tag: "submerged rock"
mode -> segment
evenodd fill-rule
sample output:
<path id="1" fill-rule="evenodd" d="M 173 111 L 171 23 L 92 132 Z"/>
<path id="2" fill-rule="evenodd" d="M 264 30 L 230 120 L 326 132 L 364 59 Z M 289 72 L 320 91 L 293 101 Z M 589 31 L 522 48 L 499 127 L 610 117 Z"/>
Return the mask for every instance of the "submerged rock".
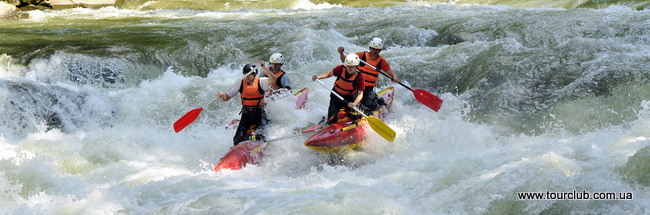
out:
<path id="1" fill-rule="evenodd" d="M 631 156 L 622 171 L 624 176 L 629 179 L 638 183 L 646 186 L 650 186 L 650 146 L 647 146 L 636 152 L 633 156 Z"/>
<path id="2" fill-rule="evenodd" d="M 10 139 L 23 139 L 26 135 L 41 130 L 46 131 L 57 129 L 65 133 L 71 133 L 86 129 L 91 129 L 112 126 L 115 110 L 112 104 L 106 99 L 97 95 L 81 89 L 69 88 L 49 84 L 27 81 L 2 80 L 0 83 L 0 93 L 6 97 L 6 103 L 0 103 L 0 129 L 4 132 L 4 136 Z"/>
<path id="3" fill-rule="evenodd" d="M 16 6 L 17 8 L 26 9 L 51 9 L 52 7 L 48 0 L 18 0 L 14 2 L 16 2 Z"/>
<path id="4" fill-rule="evenodd" d="M 11 19 L 17 17 L 19 13 L 18 13 L 17 9 L 14 5 L 0 1 L 0 19 Z"/>

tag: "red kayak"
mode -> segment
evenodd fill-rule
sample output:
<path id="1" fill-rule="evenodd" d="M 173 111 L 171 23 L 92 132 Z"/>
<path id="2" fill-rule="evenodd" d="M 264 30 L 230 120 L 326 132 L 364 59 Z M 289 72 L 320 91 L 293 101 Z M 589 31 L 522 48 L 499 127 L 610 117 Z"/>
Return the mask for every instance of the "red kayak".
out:
<path id="1" fill-rule="evenodd" d="M 367 120 L 352 120 L 348 117 L 346 112 L 342 111 L 337 115 L 338 121 L 320 130 L 305 141 L 304 145 L 321 153 L 342 153 L 357 148 L 362 145 L 366 138 L 366 132 L 369 127 Z M 387 105 L 372 113 L 375 117 L 382 118 L 387 115 L 394 96 L 394 87 L 389 87 L 379 92 L 378 95 Z"/>
<path id="2" fill-rule="evenodd" d="M 248 164 L 258 164 L 264 154 L 263 151 L 265 145 L 263 141 L 249 140 L 240 143 L 232 147 L 230 151 L 222 158 L 217 166 L 215 166 L 214 171 L 219 171 L 223 169 L 227 169 L 236 170 L 240 169 L 244 167 Z"/>

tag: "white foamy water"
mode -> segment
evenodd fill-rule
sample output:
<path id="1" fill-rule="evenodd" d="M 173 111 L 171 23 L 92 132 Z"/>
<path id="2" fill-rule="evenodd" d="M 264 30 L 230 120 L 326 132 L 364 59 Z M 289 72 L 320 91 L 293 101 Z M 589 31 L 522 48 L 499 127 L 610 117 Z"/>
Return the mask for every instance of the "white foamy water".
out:
<path id="1" fill-rule="evenodd" d="M 346 8 L 306 5 L 313 10 L 249 10 L 222 12 L 179 10 L 136 12 L 114 9 L 91 10 L 79 9 L 43 13 L 24 22 L 38 23 L 45 19 L 70 19 L 70 27 L 49 32 L 95 29 L 82 24 L 88 20 L 101 20 L 131 16 L 144 19 L 133 29 L 121 28 L 93 33 L 104 35 L 111 46 L 71 48 L 49 53 L 35 51 L 22 55 L 35 58 L 22 65 L 20 54 L 0 55 L 0 99 L 7 102 L 0 106 L 0 212 L 8 214 L 541 214 L 643 214 L 650 210 L 647 176 L 633 174 L 644 171 L 643 152 L 636 156 L 640 161 L 628 161 L 650 143 L 650 107 L 646 101 L 647 84 L 643 81 L 648 68 L 647 35 L 648 12 L 616 7 L 600 10 L 517 9 L 502 7 L 410 4 L 387 8 Z M 394 142 L 388 142 L 371 131 L 363 150 L 346 154 L 344 165 L 328 166 L 326 157 L 304 146 L 305 136 L 269 143 L 262 163 L 236 171 L 212 172 L 213 167 L 232 145 L 234 130 L 225 128 L 231 120 L 239 118 L 239 98 L 227 102 L 217 101 L 205 108 L 197 120 L 177 134 L 171 125 L 188 111 L 202 107 L 240 78 L 243 64 L 267 58 L 272 52 L 283 52 L 288 62 L 283 68 L 291 75 L 294 90 L 309 87 L 309 100 L 305 109 L 296 111 L 290 97 L 267 105 L 271 121 L 267 138 L 289 136 L 317 122 L 327 111 L 329 92 L 309 77 L 337 66 L 336 46 L 345 46 L 348 51 L 364 51 L 367 36 L 383 36 L 389 48 L 382 53 L 405 83 L 434 93 L 445 101 L 439 113 L 421 105 L 407 88 L 384 81 L 379 84 L 396 88 L 392 113 L 383 121 L 398 133 Z M 520 200 L 519 192 L 574 192 L 630 194 L 633 199 L 587 200 Z M 175 42 L 144 44 L 109 34 L 121 30 L 173 38 Z M 348 23 L 346 16 L 370 13 L 373 19 Z M 210 61 L 207 71 L 193 62 Z M 215 29 L 238 34 L 221 36 Z M 278 37 L 270 26 L 282 29 Z M 100 24 L 115 28 L 115 22 Z M 608 22 L 588 21 L 595 17 Z"/>

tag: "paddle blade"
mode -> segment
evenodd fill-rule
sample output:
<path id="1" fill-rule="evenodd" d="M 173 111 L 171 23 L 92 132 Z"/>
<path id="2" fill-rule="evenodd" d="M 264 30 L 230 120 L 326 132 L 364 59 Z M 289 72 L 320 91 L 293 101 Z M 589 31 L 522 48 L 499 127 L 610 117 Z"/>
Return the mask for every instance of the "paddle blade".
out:
<path id="1" fill-rule="evenodd" d="M 199 115 L 203 109 L 204 108 L 198 108 L 190 111 L 183 116 L 173 124 L 174 129 L 176 133 L 177 133 L 183 129 L 195 120 Z"/>
<path id="2" fill-rule="evenodd" d="M 416 99 L 417 100 L 421 103 L 433 110 L 437 112 L 438 112 L 441 107 L 443 100 L 436 96 L 424 90 L 420 89 L 416 89 L 412 91 Z"/>
<path id="3" fill-rule="evenodd" d="M 316 124 L 301 132 L 302 133 L 309 133 L 317 130 L 320 129 L 320 128 L 322 124 L 323 123 L 320 123 Z"/>
<path id="4" fill-rule="evenodd" d="M 317 130 L 321 129 L 321 128 L 324 124 L 326 120 L 324 116 L 318 123 L 314 125 L 303 131 L 301 132 L 304 133 L 308 133 L 313 132 Z"/>
<path id="5" fill-rule="evenodd" d="M 294 95 L 296 98 L 296 104 L 295 109 L 300 110 L 300 109 L 304 109 L 306 103 L 308 99 L 308 88 L 304 88 L 298 92 Z"/>
<path id="6" fill-rule="evenodd" d="M 371 116 L 366 117 L 366 118 L 369 123 L 370 127 L 381 136 L 390 142 L 394 140 L 396 136 L 396 132 L 379 119 L 375 117 Z"/>

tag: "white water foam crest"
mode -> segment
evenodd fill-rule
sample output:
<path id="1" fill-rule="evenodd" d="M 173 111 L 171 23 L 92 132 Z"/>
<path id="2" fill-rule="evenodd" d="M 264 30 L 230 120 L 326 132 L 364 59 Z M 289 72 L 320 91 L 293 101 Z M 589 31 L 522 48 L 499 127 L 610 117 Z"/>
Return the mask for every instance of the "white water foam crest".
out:
<path id="1" fill-rule="evenodd" d="M 141 11 L 142 10 L 123 9 L 115 7 L 104 7 L 96 9 L 77 7 L 75 8 L 60 10 L 49 10 L 45 11 L 41 10 L 34 10 L 28 11 L 30 21 L 40 22 L 53 21 L 60 19 L 67 19 L 70 17 L 75 17 L 69 19 L 70 21 L 88 19 L 92 20 L 97 19 L 109 19 L 133 17 L 147 17 L 151 18 L 153 17 L 174 19 L 175 18 L 184 18 L 190 16 L 192 16 L 197 13 L 196 11 L 186 10 L 157 10 L 153 11 L 149 10 Z"/>
<path id="2" fill-rule="evenodd" d="M 23 75 L 27 70 L 25 67 L 17 63 L 16 59 L 8 55 L 3 53 L 4 54 L 0 54 L 0 78 L 4 78 L 5 79 L 9 78 L 22 77 Z"/>
<path id="3" fill-rule="evenodd" d="M 299 1 L 295 2 L 290 6 L 287 8 L 296 9 L 300 9 L 315 10 L 328 9 L 338 7 L 343 7 L 339 4 L 331 4 L 326 2 L 318 3 L 320 4 L 315 4 L 308 0 L 297 0 Z"/>

